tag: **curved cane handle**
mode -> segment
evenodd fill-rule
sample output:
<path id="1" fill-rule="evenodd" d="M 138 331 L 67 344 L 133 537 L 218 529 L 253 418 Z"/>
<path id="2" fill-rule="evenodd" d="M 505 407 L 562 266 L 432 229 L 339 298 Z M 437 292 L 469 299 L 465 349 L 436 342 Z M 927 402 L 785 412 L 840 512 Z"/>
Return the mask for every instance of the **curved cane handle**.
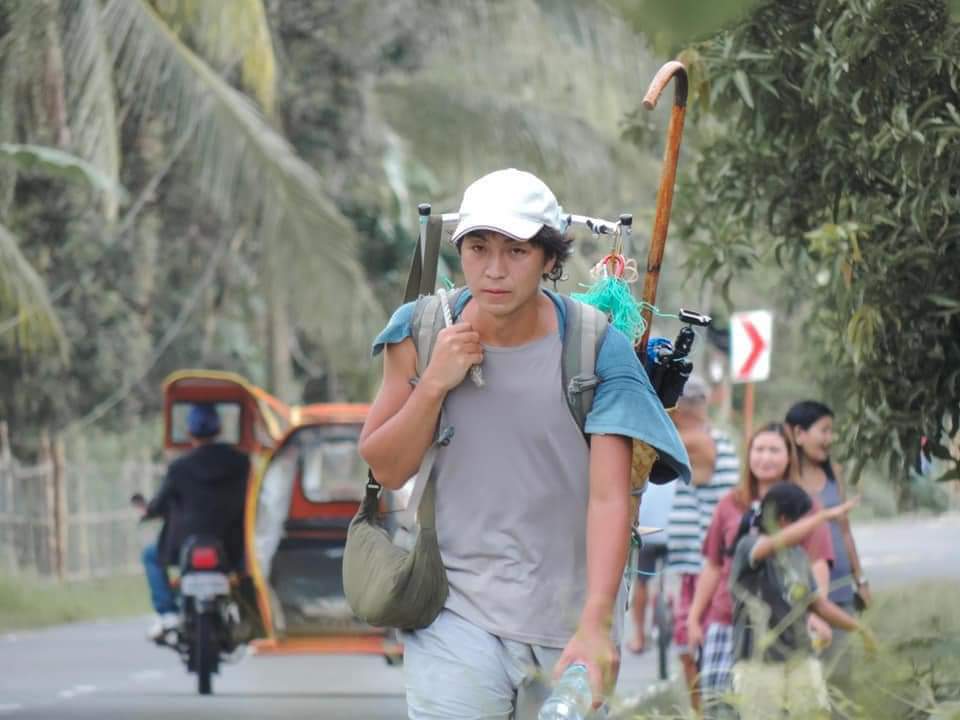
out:
<path id="1" fill-rule="evenodd" d="M 674 99 L 674 106 L 685 107 L 687 102 L 688 88 L 688 77 L 686 67 L 679 61 L 671 61 L 664 64 L 658 71 L 651 82 L 643 99 L 642 103 L 646 109 L 651 110 L 655 107 L 661 95 L 672 78 L 676 77 L 677 81 Z"/>
<path id="2" fill-rule="evenodd" d="M 685 66 L 676 60 L 663 65 L 655 75 L 643 100 L 643 104 L 649 111 L 654 108 L 660 96 L 671 79 L 676 78 L 676 88 L 667 131 L 667 140 L 657 197 L 655 214 L 642 297 L 646 305 L 641 313 L 645 322 L 645 329 L 638 345 L 642 352 L 646 352 L 646 344 L 649 336 L 652 317 L 651 307 L 655 304 L 657 289 L 669 222 L 688 92 L 688 78 Z"/>

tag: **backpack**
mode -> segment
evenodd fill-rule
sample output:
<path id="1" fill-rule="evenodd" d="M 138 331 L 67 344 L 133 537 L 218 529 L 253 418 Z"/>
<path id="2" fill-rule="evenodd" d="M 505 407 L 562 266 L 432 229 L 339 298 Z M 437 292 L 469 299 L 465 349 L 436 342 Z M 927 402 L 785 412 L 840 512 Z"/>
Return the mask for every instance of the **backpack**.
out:
<path id="1" fill-rule="evenodd" d="M 583 434 L 588 414 L 592 407 L 594 394 L 599 381 L 595 371 L 597 356 L 609 326 L 607 316 L 596 308 L 560 295 L 565 307 L 565 323 L 562 348 L 561 369 L 564 395 L 571 414 Z M 417 352 L 417 376 L 421 377 L 430 360 L 438 334 L 445 326 L 442 304 L 438 294 L 420 296 L 416 302 L 411 322 L 411 336 Z M 450 306 L 456 308 L 466 289 L 450 291 Z"/>

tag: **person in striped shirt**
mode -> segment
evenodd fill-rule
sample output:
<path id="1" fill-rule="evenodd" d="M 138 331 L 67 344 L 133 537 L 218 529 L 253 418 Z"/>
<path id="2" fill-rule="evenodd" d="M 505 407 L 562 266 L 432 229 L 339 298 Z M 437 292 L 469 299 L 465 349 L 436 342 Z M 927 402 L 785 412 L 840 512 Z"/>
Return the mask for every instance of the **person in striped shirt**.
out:
<path id="1" fill-rule="evenodd" d="M 697 579 L 703 565 L 702 546 L 715 509 L 721 497 L 737 484 L 739 473 L 739 464 L 734 443 L 726 433 L 710 424 L 708 413 L 709 386 L 701 377 L 693 375 L 688 380 L 673 416 L 681 438 L 690 457 L 693 474 L 691 485 L 677 483 L 668 525 L 667 556 L 667 571 L 679 575 L 679 601 L 675 605 L 675 626 L 674 639 L 688 686 L 692 706 L 699 710 L 699 695 L 696 682 L 697 672 L 695 649 L 689 646 L 687 635 L 687 619 Z"/>

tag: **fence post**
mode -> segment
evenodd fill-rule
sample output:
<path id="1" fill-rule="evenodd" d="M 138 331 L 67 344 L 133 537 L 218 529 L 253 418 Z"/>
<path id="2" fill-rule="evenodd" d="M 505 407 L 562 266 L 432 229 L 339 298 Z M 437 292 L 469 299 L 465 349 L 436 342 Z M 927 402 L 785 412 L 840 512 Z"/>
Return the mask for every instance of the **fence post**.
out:
<path id="1" fill-rule="evenodd" d="M 89 468 L 89 461 L 86 443 L 82 435 L 78 434 L 74 441 L 73 447 L 72 478 L 75 490 L 76 505 L 73 525 L 77 544 L 77 575 L 86 578 L 92 577 L 93 571 L 90 550 L 90 531 L 91 519 L 89 513 L 86 479 Z"/>
<path id="2" fill-rule="evenodd" d="M 10 445 L 8 424 L 4 419 L 0 424 L 0 475 L 2 475 L 3 483 L 4 502 L 3 545 L 6 549 L 4 560 L 11 575 L 16 574 L 17 566 L 15 544 L 15 533 L 12 519 L 14 515 L 13 462 L 12 451 Z"/>
<path id="3" fill-rule="evenodd" d="M 41 431 L 39 450 L 39 462 L 44 471 L 44 521 L 46 532 L 46 561 L 44 569 L 48 575 L 54 574 L 56 567 L 57 537 L 56 522 L 56 471 L 53 464 L 51 443 L 48 431 L 45 429 Z M 42 572 L 38 562 L 38 571 Z"/>
<path id="4" fill-rule="evenodd" d="M 55 521 L 56 555 L 56 570 L 58 579 L 62 581 L 65 577 L 67 560 L 68 517 L 67 511 L 66 460 L 65 444 L 62 436 L 57 436 L 53 444 L 54 487 L 55 497 L 54 517 Z"/>

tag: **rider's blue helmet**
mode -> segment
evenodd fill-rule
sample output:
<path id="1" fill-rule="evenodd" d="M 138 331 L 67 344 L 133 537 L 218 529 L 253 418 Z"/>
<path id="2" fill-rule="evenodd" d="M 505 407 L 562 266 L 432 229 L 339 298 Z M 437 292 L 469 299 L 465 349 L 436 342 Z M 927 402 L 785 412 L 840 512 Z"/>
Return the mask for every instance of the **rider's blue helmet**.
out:
<path id="1" fill-rule="evenodd" d="M 187 429 L 190 435 L 199 438 L 206 438 L 215 436 L 220 433 L 221 426 L 220 419 L 215 406 L 211 404 L 197 404 L 192 407 L 187 418 Z"/>

